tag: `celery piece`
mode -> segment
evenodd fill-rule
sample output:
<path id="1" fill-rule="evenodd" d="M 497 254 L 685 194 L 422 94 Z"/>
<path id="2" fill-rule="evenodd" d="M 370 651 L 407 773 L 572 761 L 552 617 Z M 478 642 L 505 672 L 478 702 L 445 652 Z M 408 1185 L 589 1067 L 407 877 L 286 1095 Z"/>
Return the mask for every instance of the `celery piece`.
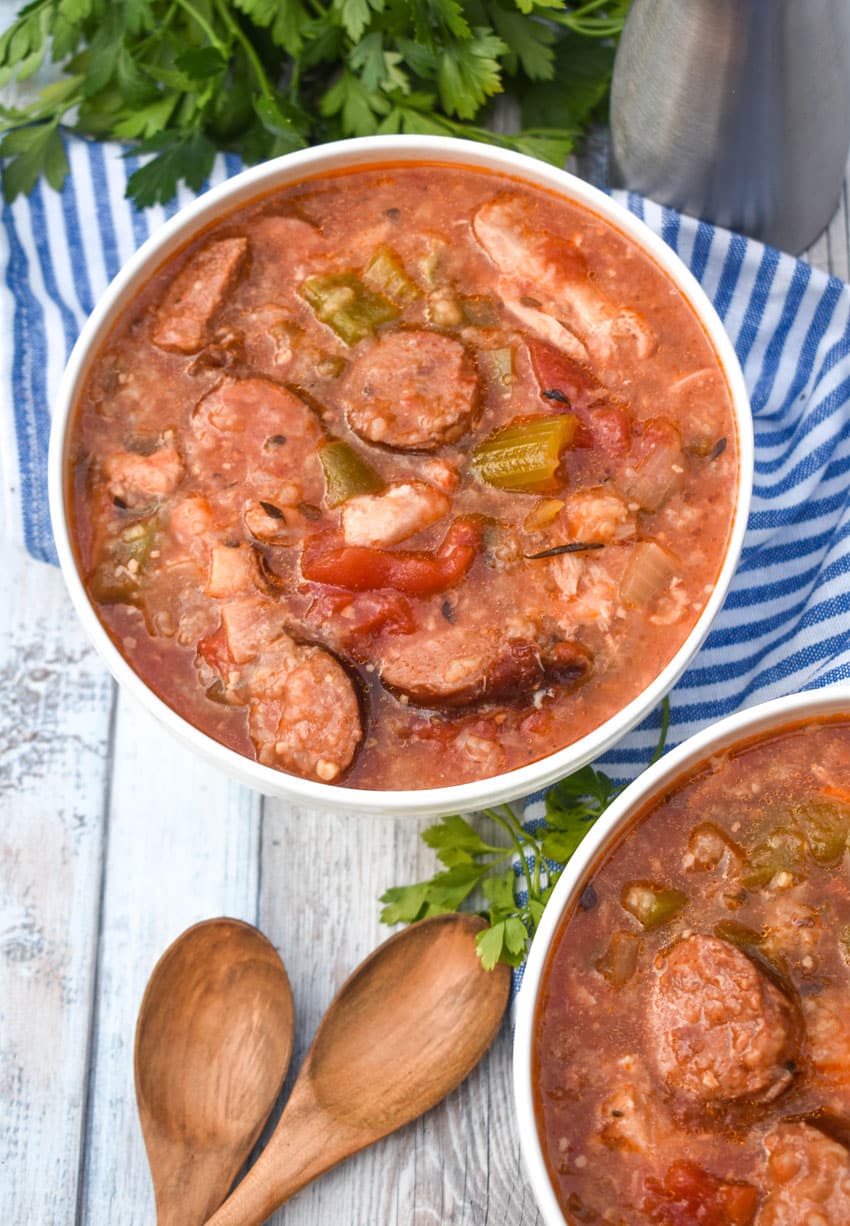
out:
<path id="1" fill-rule="evenodd" d="M 154 514 L 129 524 L 106 538 L 103 542 L 89 579 L 89 587 L 92 597 L 100 604 L 123 604 L 138 605 L 140 601 L 140 579 L 148 563 L 159 526 L 159 516 Z"/>
<path id="2" fill-rule="evenodd" d="M 557 517 L 565 505 L 564 500 L 552 498 L 543 498 L 533 507 L 524 520 L 524 527 L 526 531 L 537 531 L 550 525 Z"/>
<path id="3" fill-rule="evenodd" d="M 635 933 L 624 931 L 616 931 L 611 936 L 609 944 L 605 952 L 595 963 L 595 969 L 608 981 L 611 986 L 620 989 L 632 977 L 636 969 L 642 939 Z"/>
<path id="4" fill-rule="evenodd" d="M 408 274 L 399 256 L 389 247 L 379 245 L 363 273 L 363 280 L 369 288 L 384 295 L 400 308 L 422 297 L 422 292 L 417 284 Z"/>
<path id="5" fill-rule="evenodd" d="M 562 451 L 572 443 L 578 420 L 570 413 L 549 417 L 537 417 L 515 422 L 497 431 L 479 444 L 472 453 L 472 466 L 479 479 L 496 488 L 526 493 L 548 493 L 557 490 L 561 483 L 555 478 Z"/>
<path id="6" fill-rule="evenodd" d="M 678 890 L 654 885 L 646 882 L 633 882 L 624 886 L 621 898 L 621 905 L 639 921 L 645 929 L 651 929 L 667 921 L 684 908 L 688 901 L 687 895 Z"/>
<path id="7" fill-rule="evenodd" d="M 333 439 L 320 446 L 319 456 L 325 479 L 325 502 L 328 507 L 335 508 L 355 495 L 376 493 L 384 488 L 384 483 L 379 475 L 358 452 L 343 440 Z"/>
<path id="8" fill-rule="evenodd" d="M 819 864 L 830 865 L 838 863 L 844 855 L 850 833 L 850 808 L 838 802 L 810 798 L 795 808 L 795 816 L 798 826 L 805 832 L 813 859 Z"/>
<path id="9" fill-rule="evenodd" d="M 352 346 L 375 332 L 378 326 L 398 318 L 400 311 L 387 297 L 368 288 L 356 273 L 347 273 L 311 276 L 300 285 L 299 291 L 319 320 L 331 328 L 347 345 Z"/>
<path id="10" fill-rule="evenodd" d="M 724 919 L 717 923 L 714 930 L 715 936 L 733 945 L 749 956 L 764 943 L 764 932 L 739 923 L 733 920 Z"/>
<path id="11" fill-rule="evenodd" d="M 767 886 L 780 874 L 787 875 L 790 882 L 799 882 L 805 878 L 808 849 L 806 836 L 798 831 L 785 827 L 777 827 L 767 833 L 763 841 L 748 851 L 744 868 L 743 881 L 744 886 L 751 889 Z"/>

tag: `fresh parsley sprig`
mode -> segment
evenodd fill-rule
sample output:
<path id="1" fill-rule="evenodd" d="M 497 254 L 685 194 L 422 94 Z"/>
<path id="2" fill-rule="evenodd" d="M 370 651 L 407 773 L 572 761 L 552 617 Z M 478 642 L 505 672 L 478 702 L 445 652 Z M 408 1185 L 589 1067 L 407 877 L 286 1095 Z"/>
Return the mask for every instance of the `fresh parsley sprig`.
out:
<path id="1" fill-rule="evenodd" d="M 325 140 L 386 133 L 448 134 L 495 143 L 562 164 L 608 92 L 614 48 L 631 0 L 35 0 L 29 0 L 0 39 L 0 86 L 29 79 L 51 58 L 64 73 L 26 106 L 0 106 L 0 157 L 4 157 L 3 186 L 7 200 L 31 191 L 41 174 L 59 188 L 69 170 L 60 134 L 63 125 L 83 135 L 132 142 L 137 153 L 153 156 L 131 176 L 128 193 L 139 206 L 170 200 L 182 180 L 197 190 L 208 176 L 216 150 L 233 150 L 250 164 Z M 488 124 L 490 102 L 502 93 L 517 100 L 522 128 L 516 134 L 494 133 Z"/>
<path id="2" fill-rule="evenodd" d="M 428 880 L 406 886 L 391 887 L 379 899 L 384 905 L 380 918 L 385 924 L 411 923 L 432 915 L 461 910 L 478 888 L 487 905 L 475 908 L 489 923 L 476 937 L 478 953 L 485 970 L 502 961 L 515 968 L 524 960 L 546 904 L 566 864 L 591 826 L 626 785 L 616 785 L 605 773 L 586 765 L 551 787 L 545 795 L 546 817 L 525 827 L 510 804 L 481 811 L 505 834 L 507 842 L 488 843 L 463 816 L 447 816 L 421 833 L 422 840 L 435 851 L 443 868 Z M 663 754 L 670 720 L 669 700 L 663 700 L 660 733 L 650 764 Z M 516 864 L 524 880 L 524 903 L 515 901 Z"/>

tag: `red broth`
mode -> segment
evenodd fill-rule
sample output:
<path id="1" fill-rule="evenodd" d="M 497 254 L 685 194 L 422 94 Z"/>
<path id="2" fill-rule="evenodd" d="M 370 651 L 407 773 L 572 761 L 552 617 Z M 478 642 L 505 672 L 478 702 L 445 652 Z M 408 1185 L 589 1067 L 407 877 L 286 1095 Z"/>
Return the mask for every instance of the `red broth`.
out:
<path id="1" fill-rule="evenodd" d="M 850 1220 L 850 890 L 847 847 L 850 830 L 850 722 L 840 719 L 787 728 L 717 755 L 641 813 L 589 878 L 574 909 L 565 917 L 546 966 L 536 1017 L 533 1072 L 536 1111 L 547 1164 L 560 1204 L 569 1222 L 722 1226 L 842 1226 Z"/>
<path id="2" fill-rule="evenodd" d="M 94 362 L 77 406 L 70 456 L 76 549 L 90 597 L 114 642 L 143 680 L 188 721 L 245 755 L 308 778 L 381 789 L 442 786 L 487 777 L 532 762 L 584 736 L 636 697 L 676 653 L 704 607 L 722 565 L 735 507 L 738 453 L 729 393 L 715 354 L 689 304 L 654 263 L 606 221 L 554 195 L 487 173 L 429 164 L 349 172 L 296 184 L 226 216 L 162 268 L 121 317 Z"/>

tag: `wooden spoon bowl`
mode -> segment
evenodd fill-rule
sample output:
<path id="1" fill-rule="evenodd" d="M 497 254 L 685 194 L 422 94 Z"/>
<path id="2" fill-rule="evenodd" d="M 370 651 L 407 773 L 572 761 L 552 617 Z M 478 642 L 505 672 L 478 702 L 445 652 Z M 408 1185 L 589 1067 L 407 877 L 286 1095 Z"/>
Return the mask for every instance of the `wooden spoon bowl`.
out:
<path id="1" fill-rule="evenodd" d="M 155 1189 L 158 1226 L 200 1226 L 223 1200 L 253 1146 L 281 1090 L 291 1055 L 294 1027 L 292 994 L 285 968 L 271 943 L 252 926 L 232 918 L 209 919 L 187 930 L 164 952 L 151 975 L 140 1008 L 135 1041 L 135 1075 L 137 1103 Z"/>
<path id="2" fill-rule="evenodd" d="M 423 1114 L 455 1088 L 475 1068 L 496 1035 L 508 998 L 511 974 L 505 965 L 484 972 L 473 942 L 484 921 L 469 914 L 447 914 L 412 925 L 377 948 L 346 981 L 324 1016 L 280 1120 L 260 1158 L 210 1221 L 208 1226 L 258 1226 L 281 1204 L 324 1171 Z"/>

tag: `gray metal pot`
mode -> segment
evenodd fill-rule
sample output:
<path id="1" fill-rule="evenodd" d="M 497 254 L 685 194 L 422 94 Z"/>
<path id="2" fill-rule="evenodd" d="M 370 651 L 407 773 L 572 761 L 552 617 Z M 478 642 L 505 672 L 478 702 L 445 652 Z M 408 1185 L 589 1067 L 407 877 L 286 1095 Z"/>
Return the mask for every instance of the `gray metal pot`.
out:
<path id="1" fill-rule="evenodd" d="M 850 145 L 850 0 L 634 0 L 618 49 L 611 96 L 611 182 L 795 253 L 803 249 L 823 230 L 837 208 Z"/>

